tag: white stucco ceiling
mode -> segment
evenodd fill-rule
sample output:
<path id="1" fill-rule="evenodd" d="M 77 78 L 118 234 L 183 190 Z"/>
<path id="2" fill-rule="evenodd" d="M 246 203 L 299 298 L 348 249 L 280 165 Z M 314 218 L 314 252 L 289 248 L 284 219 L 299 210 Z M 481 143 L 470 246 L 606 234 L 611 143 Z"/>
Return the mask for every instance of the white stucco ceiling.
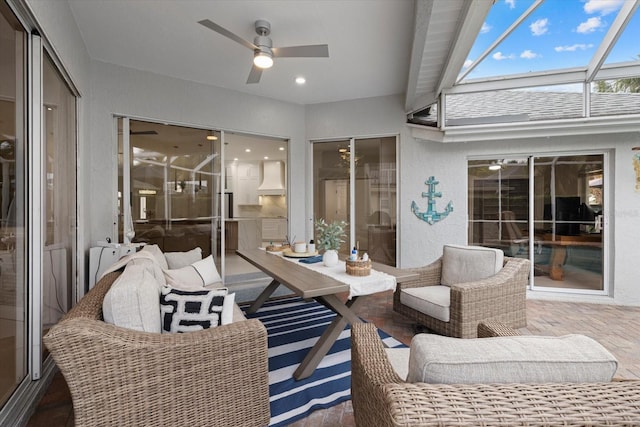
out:
<path id="1" fill-rule="evenodd" d="M 68 0 L 91 58 L 100 61 L 299 104 L 309 104 L 405 93 L 413 35 L 415 2 L 411 0 L 292 0 L 235 1 L 219 0 Z M 251 42 L 255 36 L 254 23 L 255 19 L 267 19 L 272 25 L 271 37 L 275 46 L 329 44 L 329 58 L 277 58 L 273 67 L 263 72 L 261 82 L 250 86 L 245 83 L 250 70 L 253 54 L 250 50 L 198 24 L 201 19 L 209 19 Z M 305 76 L 307 84 L 299 87 L 293 80 L 298 76 Z"/>

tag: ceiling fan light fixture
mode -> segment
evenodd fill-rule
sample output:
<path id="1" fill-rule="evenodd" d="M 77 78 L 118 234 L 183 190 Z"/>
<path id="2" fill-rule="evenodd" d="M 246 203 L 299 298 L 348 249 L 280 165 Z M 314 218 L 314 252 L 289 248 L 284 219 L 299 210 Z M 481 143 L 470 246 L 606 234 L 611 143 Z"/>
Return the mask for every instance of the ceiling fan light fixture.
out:
<path id="1" fill-rule="evenodd" d="M 273 54 L 265 49 L 256 49 L 254 55 L 254 59 L 253 61 L 255 66 L 259 68 L 266 69 L 271 68 L 273 64 Z"/>

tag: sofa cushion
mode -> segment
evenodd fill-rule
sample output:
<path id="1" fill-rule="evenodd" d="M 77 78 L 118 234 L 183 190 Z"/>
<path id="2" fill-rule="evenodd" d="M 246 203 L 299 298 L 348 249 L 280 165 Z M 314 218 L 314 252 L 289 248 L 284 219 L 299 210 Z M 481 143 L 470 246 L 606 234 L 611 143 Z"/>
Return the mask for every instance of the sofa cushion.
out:
<path id="1" fill-rule="evenodd" d="M 420 287 L 403 289 L 400 293 L 400 299 L 401 303 L 422 313 L 445 322 L 450 321 L 450 288 L 447 286 L 426 286 Z"/>
<path id="2" fill-rule="evenodd" d="M 478 246 L 447 245 L 443 246 L 441 285 L 450 286 L 459 283 L 466 283 L 484 279 L 493 276 L 502 269 L 504 256 L 502 250 Z"/>
<path id="3" fill-rule="evenodd" d="M 160 306 L 159 301 L 160 287 L 154 277 L 143 265 L 127 265 L 122 273 L 112 285 L 103 300 L 103 315 L 105 322 L 129 329 L 148 332 L 160 333 Z"/>
<path id="4" fill-rule="evenodd" d="M 172 270 L 165 270 L 164 274 L 167 284 L 173 287 L 188 290 L 198 290 L 205 286 L 209 286 L 213 284 L 221 283 L 222 280 L 218 272 L 212 254 L 204 259 L 195 262 L 185 267 Z"/>
<path id="5" fill-rule="evenodd" d="M 410 354 L 410 348 L 384 348 L 385 352 L 390 363 L 393 369 L 398 375 L 402 380 L 406 380 L 408 373 L 409 362 Z"/>
<path id="6" fill-rule="evenodd" d="M 202 251 L 200 247 L 197 247 L 189 251 L 181 252 L 165 252 L 164 255 L 169 269 L 178 269 L 192 264 L 202 259 Z"/>
<path id="7" fill-rule="evenodd" d="M 408 381 L 415 382 L 454 384 L 498 383 L 590 382 L 607 382 L 611 380 L 617 368 L 617 362 L 614 356 L 596 341 L 583 335 L 568 335 L 559 337 L 537 336 L 519 336 L 467 339 L 452 338 L 429 334 L 418 334 L 411 340 Z"/>
<path id="8" fill-rule="evenodd" d="M 233 319 L 234 303 L 235 294 L 228 294 L 226 288 L 208 290 L 188 291 L 164 286 L 161 292 L 160 307 L 163 333 L 190 332 L 209 328 L 231 323 Z"/>

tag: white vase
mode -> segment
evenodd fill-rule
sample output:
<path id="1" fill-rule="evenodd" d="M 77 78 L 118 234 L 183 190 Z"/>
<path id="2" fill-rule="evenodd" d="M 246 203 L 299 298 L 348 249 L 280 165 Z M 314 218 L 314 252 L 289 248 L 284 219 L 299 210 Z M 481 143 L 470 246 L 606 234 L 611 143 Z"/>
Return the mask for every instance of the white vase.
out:
<path id="1" fill-rule="evenodd" d="M 328 267 L 331 267 L 337 265 L 339 260 L 337 251 L 332 249 L 329 249 L 324 252 L 322 260 L 323 260 L 323 264 Z"/>

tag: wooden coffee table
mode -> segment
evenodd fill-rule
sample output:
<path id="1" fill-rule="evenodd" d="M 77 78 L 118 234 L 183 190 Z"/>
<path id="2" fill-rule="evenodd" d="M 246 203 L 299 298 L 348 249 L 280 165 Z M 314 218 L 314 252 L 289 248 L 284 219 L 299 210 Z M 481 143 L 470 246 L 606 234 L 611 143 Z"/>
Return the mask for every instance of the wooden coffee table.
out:
<path id="1" fill-rule="evenodd" d="M 350 291 L 350 285 L 302 266 L 260 249 L 236 250 L 238 255 L 274 279 L 251 305 L 246 312 L 254 313 L 265 303 L 275 290 L 282 284 L 302 298 L 316 300 L 336 313 L 336 317 L 308 353 L 303 361 L 293 374 L 294 378 L 299 380 L 310 376 L 335 342 L 346 325 L 363 322 L 353 311 L 363 299 L 356 296 L 345 302 L 340 299 L 337 294 Z M 373 269 L 395 276 L 397 283 L 415 278 L 416 273 L 405 271 L 385 265 L 374 263 Z"/>

